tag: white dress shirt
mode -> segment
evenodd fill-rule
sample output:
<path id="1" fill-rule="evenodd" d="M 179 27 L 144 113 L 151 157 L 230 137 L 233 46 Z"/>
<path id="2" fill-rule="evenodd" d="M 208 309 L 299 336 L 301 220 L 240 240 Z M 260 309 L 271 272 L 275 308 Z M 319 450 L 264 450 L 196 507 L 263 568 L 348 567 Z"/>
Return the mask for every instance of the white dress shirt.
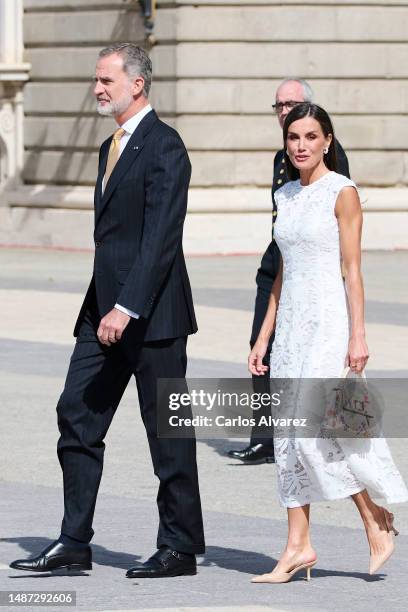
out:
<path id="1" fill-rule="evenodd" d="M 120 149 L 119 156 L 120 156 L 127 144 L 133 133 L 136 129 L 142 120 L 152 109 L 151 105 L 149 104 L 133 116 L 123 124 L 120 127 L 127 132 L 123 135 L 120 140 Z M 126 314 L 131 317 L 138 319 L 140 315 L 116 303 L 115 308 Z M 102 190 L 104 190 L 105 179 L 103 179 L 102 184 Z"/>

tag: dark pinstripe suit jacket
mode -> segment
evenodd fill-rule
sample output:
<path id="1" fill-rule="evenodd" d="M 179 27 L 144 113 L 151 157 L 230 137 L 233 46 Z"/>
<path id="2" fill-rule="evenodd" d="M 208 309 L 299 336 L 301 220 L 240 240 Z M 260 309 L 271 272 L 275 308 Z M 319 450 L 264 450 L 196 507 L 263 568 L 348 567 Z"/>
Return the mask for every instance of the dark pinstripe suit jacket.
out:
<path id="1" fill-rule="evenodd" d="M 146 341 L 151 341 L 184 336 L 196 332 L 197 328 L 190 286 L 182 246 L 183 225 L 187 207 L 187 195 L 191 172 L 191 167 L 187 152 L 181 139 L 176 131 L 158 119 L 155 112 L 151 111 L 143 119 L 127 143 L 110 177 L 102 196 L 101 187 L 106 165 L 111 137 L 103 143 L 100 150 L 98 176 L 95 188 L 95 252 L 93 276 L 75 326 L 74 335 L 78 334 L 80 324 L 90 299 L 96 294 L 97 304 L 101 318 L 118 303 L 140 315 L 140 319 L 131 321 L 136 338 Z"/>

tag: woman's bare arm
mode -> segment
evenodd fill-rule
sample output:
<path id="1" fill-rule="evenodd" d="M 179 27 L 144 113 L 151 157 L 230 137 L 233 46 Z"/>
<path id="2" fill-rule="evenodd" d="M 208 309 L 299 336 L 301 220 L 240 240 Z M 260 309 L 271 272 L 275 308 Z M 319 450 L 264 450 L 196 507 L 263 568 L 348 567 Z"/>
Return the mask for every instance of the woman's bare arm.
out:
<path id="1" fill-rule="evenodd" d="M 369 355 L 365 337 L 364 308 L 364 291 L 361 270 L 361 250 L 362 214 L 360 201 L 356 190 L 352 187 L 347 187 L 342 190 L 338 196 L 335 208 L 335 213 L 338 221 L 340 236 L 340 245 L 345 275 L 345 280 L 351 320 L 351 327 L 347 363 L 355 372 L 361 372 L 366 365 Z"/>
<path id="2" fill-rule="evenodd" d="M 269 340 L 275 328 L 276 322 L 276 316 L 281 292 L 283 272 L 283 267 L 282 258 L 280 258 L 279 270 L 272 287 L 267 311 L 255 344 L 252 349 L 248 359 L 248 368 L 251 373 L 255 375 L 262 375 L 269 369 L 262 362 L 267 350 Z"/>

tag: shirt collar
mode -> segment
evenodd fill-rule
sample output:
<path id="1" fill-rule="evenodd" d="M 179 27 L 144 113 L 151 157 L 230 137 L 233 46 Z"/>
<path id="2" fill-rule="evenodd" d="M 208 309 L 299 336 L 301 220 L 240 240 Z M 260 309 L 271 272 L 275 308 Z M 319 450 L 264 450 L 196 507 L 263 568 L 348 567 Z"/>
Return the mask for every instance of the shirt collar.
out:
<path id="1" fill-rule="evenodd" d="M 144 117 L 152 110 L 152 106 L 149 104 L 129 119 L 120 127 L 126 131 L 126 133 L 131 135 L 136 129 Z"/>

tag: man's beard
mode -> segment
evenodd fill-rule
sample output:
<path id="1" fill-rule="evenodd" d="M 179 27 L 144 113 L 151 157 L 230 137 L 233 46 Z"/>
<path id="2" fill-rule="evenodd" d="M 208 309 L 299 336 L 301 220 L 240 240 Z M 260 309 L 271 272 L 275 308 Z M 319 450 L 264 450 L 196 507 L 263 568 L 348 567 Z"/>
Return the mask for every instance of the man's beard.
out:
<path id="1" fill-rule="evenodd" d="M 115 102 L 111 101 L 102 105 L 99 101 L 97 104 L 97 111 L 100 115 L 105 116 L 117 116 L 123 114 L 127 109 L 133 101 L 133 97 L 130 93 L 126 93 L 121 99 Z"/>

